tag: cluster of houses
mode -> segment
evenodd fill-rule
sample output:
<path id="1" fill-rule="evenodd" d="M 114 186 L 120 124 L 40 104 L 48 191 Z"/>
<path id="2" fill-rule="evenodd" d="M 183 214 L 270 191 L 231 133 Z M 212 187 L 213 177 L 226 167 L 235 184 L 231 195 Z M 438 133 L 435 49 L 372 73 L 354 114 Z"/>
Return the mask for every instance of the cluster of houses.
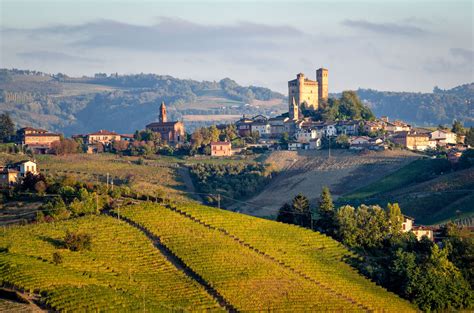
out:
<path id="1" fill-rule="evenodd" d="M 444 147 L 453 152 L 453 158 L 467 148 L 463 144 L 464 138 L 448 130 L 437 130 L 433 131 L 420 128 L 415 128 L 402 121 L 389 121 L 388 117 L 382 117 L 374 121 L 356 120 L 323 122 L 319 121 L 314 121 L 310 118 L 302 118 L 294 121 L 285 115 L 268 119 L 260 114 L 252 118 L 244 117 L 235 123 L 240 136 L 244 137 L 256 132 L 263 139 L 279 139 L 285 134 L 289 136 L 288 150 L 311 149 L 321 149 L 321 140 L 324 136 L 329 139 L 342 135 L 348 135 L 349 150 L 386 150 L 388 141 L 410 150 L 422 151 Z"/>
<path id="2" fill-rule="evenodd" d="M 316 71 L 316 80 L 309 79 L 302 73 L 297 74 L 296 79 L 288 81 L 288 112 L 279 116 L 270 118 L 260 115 L 250 118 L 244 116 L 234 124 L 240 137 L 247 137 L 257 133 L 260 138 L 260 144 L 270 146 L 275 145 L 281 138 L 286 137 L 289 150 L 306 150 L 321 149 L 323 137 L 330 141 L 341 135 L 346 135 L 349 149 L 356 150 L 386 150 L 389 142 L 411 150 L 422 151 L 439 147 L 447 148 L 449 159 L 455 162 L 467 147 L 463 146 L 464 138 L 446 130 L 431 131 L 426 129 L 415 128 L 402 121 L 389 121 L 387 116 L 373 121 L 357 120 L 333 121 L 316 121 L 309 117 L 302 116 L 303 107 L 309 110 L 317 110 L 321 102 L 328 100 L 328 69 L 321 68 Z M 155 133 L 165 142 L 173 147 L 185 143 L 186 137 L 184 124 L 179 121 L 168 121 L 166 105 L 162 102 L 159 109 L 158 121 L 146 125 L 146 129 Z M 60 135 L 43 130 L 27 127 L 19 130 L 17 138 L 20 144 L 24 145 L 37 153 L 46 153 L 50 152 L 54 142 L 60 140 Z M 133 141 L 133 134 L 120 134 L 105 130 L 88 134 L 74 135 L 74 139 L 81 139 L 87 147 L 87 153 L 101 152 L 106 147 L 117 141 Z M 223 157 L 232 155 L 232 147 L 230 142 L 211 142 L 211 155 Z"/>

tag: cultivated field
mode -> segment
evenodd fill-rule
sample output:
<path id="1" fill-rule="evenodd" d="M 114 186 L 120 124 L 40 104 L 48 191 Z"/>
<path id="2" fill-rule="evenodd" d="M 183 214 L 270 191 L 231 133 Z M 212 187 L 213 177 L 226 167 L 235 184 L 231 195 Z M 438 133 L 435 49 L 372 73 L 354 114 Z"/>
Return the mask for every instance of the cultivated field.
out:
<path id="1" fill-rule="evenodd" d="M 328 157 L 328 150 L 321 151 L 280 151 L 274 152 L 264 161 L 279 173 L 275 177 L 264 189 L 260 194 L 248 200 L 247 204 L 241 203 L 232 206 L 231 209 L 257 216 L 275 217 L 279 208 L 284 203 L 289 201 L 300 192 L 307 196 L 314 205 L 317 200 L 323 187 L 327 185 L 336 199 L 341 195 L 369 184 L 419 158 L 416 154 L 406 151 L 395 151 L 373 152 L 365 154 L 357 153 L 346 150 L 331 150 L 331 158 Z"/>
<path id="2" fill-rule="evenodd" d="M 64 156 L 38 156 L 39 168 L 43 170 L 47 173 L 73 176 L 82 181 L 91 182 L 106 182 L 106 175 L 109 174 L 110 178 L 114 180 L 115 184 L 129 186 L 132 191 L 142 194 L 147 194 L 151 195 L 161 193 L 171 195 L 175 195 L 185 187 L 180 180 L 175 167 L 172 162 L 144 161 L 145 164 L 137 164 L 138 157 L 125 157 L 121 158 L 112 154 L 97 154 L 93 155 L 83 154 L 73 154 Z"/>
<path id="3" fill-rule="evenodd" d="M 153 243 L 139 230 L 111 217 L 101 216 L 90 216 L 52 224 L 42 224 L 12 227 L 3 232 L 0 238 L 0 280 L 2 284 L 27 293 L 36 295 L 43 307 L 49 308 L 55 311 L 140 311 L 149 312 L 181 310 L 219 310 L 219 305 L 197 282 L 191 279 L 174 265 L 154 247 Z M 63 247 L 63 241 L 66 231 L 77 231 L 93 235 L 91 250 L 71 251 Z M 60 253 L 63 261 L 56 265 L 53 261 L 53 253 Z"/>
<path id="4" fill-rule="evenodd" d="M 158 238 L 160 242 L 197 274 L 210 284 L 229 306 L 239 311 L 348 311 L 384 310 L 395 312 L 401 310 L 407 312 L 413 309 L 410 304 L 364 278 L 342 260 L 351 254 L 339 243 L 323 235 L 298 227 L 193 204 L 166 207 L 150 204 L 143 204 L 120 209 L 120 214 Z"/>

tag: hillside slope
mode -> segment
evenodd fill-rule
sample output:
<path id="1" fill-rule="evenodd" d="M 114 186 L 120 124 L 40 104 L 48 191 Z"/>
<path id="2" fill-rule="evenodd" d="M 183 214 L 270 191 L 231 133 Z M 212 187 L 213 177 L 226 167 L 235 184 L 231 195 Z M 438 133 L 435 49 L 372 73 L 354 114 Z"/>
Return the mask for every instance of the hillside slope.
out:
<path id="1" fill-rule="evenodd" d="M 452 124 L 453 120 L 457 120 L 468 126 L 474 126 L 474 83 L 470 83 L 446 90 L 442 90 L 435 87 L 432 93 L 397 92 L 379 91 L 368 89 L 360 89 L 356 91 L 362 101 L 367 102 L 374 113 L 378 116 L 388 116 L 393 119 L 400 119 L 418 125 L 427 125 Z"/>
<path id="2" fill-rule="evenodd" d="M 266 88 L 253 86 L 243 87 L 227 77 L 218 82 L 186 80 L 164 75 L 147 74 L 129 75 L 119 75 L 73 78 L 62 75 L 52 75 L 15 70 L 1 69 L 0 74 L 0 112 L 8 111 L 19 126 L 43 127 L 50 130 L 63 132 L 67 135 L 91 132 L 100 129 L 108 129 L 123 133 L 130 133 L 157 119 L 159 104 L 164 100 L 168 105 L 169 119 L 185 119 L 187 128 L 192 131 L 195 127 L 212 123 L 235 121 L 243 114 L 255 115 L 260 113 L 270 115 L 281 113 L 285 108 L 283 95 Z"/>
<path id="3" fill-rule="evenodd" d="M 44 307 L 60 311 L 72 310 L 99 311 L 126 310 L 169 311 L 173 310 L 246 311 L 262 310 L 279 311 L 374 311 L 403 312 L 415 311 L 410 304 L 364 278 L 342 260 L 351 254 L 340 244 L 326 236 L 297 227 L 192 204 L 183 204 L 178 207 L 167 207 L 146 203 L 120 208 L 121 221 L 107 217 L 85 217 L 58 223 L 21 226 L 7 229 L 0 238 L 0 277 L 2 284 L 36 294 Z M 67 230 L 93 234 L 91 251 L 73 252 L 62 248 L 62 238 Z M 64 260 L 55 266 L 52 256 L 54 252 L 60 253 Z"/>
<path id="4" fill-rule="evenodd" d="M 439 223 L 457 217 L 466 217 L 474 215 L 474 172 L 474 168 L 445 173 L 443 171 L 443 164 L 447 160 L 434 160 L 425 159 L 416 161 L 373 183 L 349 193 L 338 199 L 339 204 L 350 204 L 357 205 L 361 203 L 385 205 L 389 202 L 398 202 L 404 213 L 414 217 L 418 223 L 427 224 Z"/>
<path id="5" fill-rule="evenodd" d="M 230 207 L 230 209 L 255 216 L 276 217 L 279 208 L 286 202 L 290 202 L 292 198 L 302 192 L 315 205 L 324 186 L 328 186 L 335 198 L 343 194 L 357 189 L 379 179 L 418 158 L 419 156 L 408 151 L 387 151 L 375 153 L 361 154 L 346 150 L 331 150 L 331 158 L 327 150 L 321 151 L 302 151 L 275 151 L 265 160 L 277 173 L 270 183 L 257 195 L 244 203 L 238 203 Z"/>

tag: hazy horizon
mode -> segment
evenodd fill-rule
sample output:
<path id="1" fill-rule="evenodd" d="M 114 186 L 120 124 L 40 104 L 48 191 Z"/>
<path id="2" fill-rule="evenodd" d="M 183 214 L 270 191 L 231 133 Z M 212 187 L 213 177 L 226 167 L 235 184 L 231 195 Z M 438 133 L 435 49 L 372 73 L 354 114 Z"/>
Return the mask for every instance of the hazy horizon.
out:
<path id="1" fill-rule="evenodd" d="M 380 3 L 375 1 L 297 2 L 293 3 L 264 1 L 256 2 L 201 1 L 175 2 L 85 1 L 78 3 L 71 1 L 2 1 L 0 29 L 1 67 L 37 70 L 50 73 L 60 72 L 73 76 L 92 75 L 99 72 L 126 74 L 152 73 L 186 79 L 217 81 L 226 77 L 236 80 L 239 84 L 263 86 L 286 94 L 287 82 L 300 72 L 314 79 L 317 67 L 329 68 L 330 92 L 361 88 L 394 91 L 430 92 L 436 86 L 445 89 L 474 81 L 473 18 L 472 1 L 431 2 L 422 0 Z"/>

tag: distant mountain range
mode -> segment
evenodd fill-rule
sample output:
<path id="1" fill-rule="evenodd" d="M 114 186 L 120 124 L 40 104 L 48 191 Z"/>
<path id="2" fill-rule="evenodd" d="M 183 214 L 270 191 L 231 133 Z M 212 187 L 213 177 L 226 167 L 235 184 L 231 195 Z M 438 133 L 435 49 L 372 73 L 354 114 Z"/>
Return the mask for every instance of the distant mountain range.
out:
<path id="1" fill-rule="evenodd" d="M 274 116 L 287 111 L 287 101 L 284 95 L 266 88 L 253 86 L 243 87 L 227 77 L 217 82 L 178 79 L 170 76 L 150 74 L 124 75 L 97 74 L 93 77 L 73 78 L 63 74 L 51 75 L 29 70 L 11 70 L 1 69 L 0 74 L 0 112 L 9 112 L 18 126 L 29 126 L 45 128 L 49 130 L 62 132 L 68 135 L 106 129 L 124 133 L 130 133 L 137 129 L 143 129 L 146 124 L 156 120 L 159 104 L 164 100 L 168 105 L 170 119 L 185 120 L 188 132 L 199 126 L 233 121 L 244 115 L 261 115 Z M 359 89 L 358 93 L 362 100 L 366 101 L 377 116 L 387 115 L 392 119 L 402 119 L 418 125 L 428 125 L 449 124 L 456 118 L 468 125 L 474 125 L 474 82 L 448 90 L 435 89 L 433 93 L 424 93 L 383 92 L 367 89 Z"/>

